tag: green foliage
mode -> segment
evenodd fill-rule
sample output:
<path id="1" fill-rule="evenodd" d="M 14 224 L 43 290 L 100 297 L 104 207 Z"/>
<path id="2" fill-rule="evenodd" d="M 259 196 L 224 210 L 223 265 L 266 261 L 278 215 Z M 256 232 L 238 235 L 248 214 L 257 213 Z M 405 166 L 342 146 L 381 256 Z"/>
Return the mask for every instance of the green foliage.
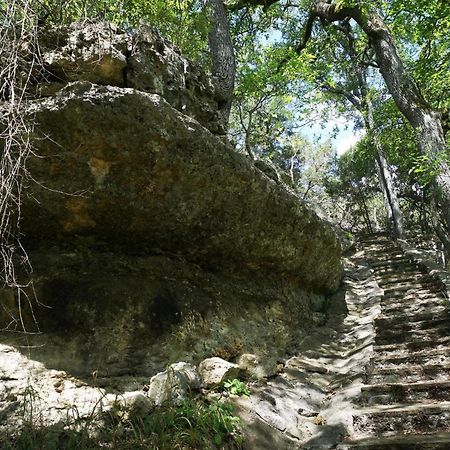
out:
<path id="1" fill-rule="evenodd" d="M 180 405 L 164 407 L 155 414 L 147 415 L 142 421 L 142 432 L 147 436 L 154 436 L 156 440 L 152 444 L 158 448 L 176 448 L 175 444 L 180 448 L 212 448 L 211 444 L 220 445 L 228 441 L 240 441 L 236 433 L 240 423 L 240 419 L 232 413 L 233 409 L 231 405 L 217 400 L 210 402 L 203 399 L 188 398 L 182 401 Z"/>
<path id="2" fill-rule="evenodd" d="M 247 397 L 250 396 L 250 391 L 248 387 L 247 387 L 245 383 L 238 379 L 231 379 L 233 380 L 229 380 L 225 381 L 223 385 L 224 391 L 230 394 L 234 395 Z"/>
<path id="3" fill-rule="evenodd" d="M 104 448 L 120 450 L 155 449 L 167 450 L 184 449 L 241 448 L 240 419 L 234 415 L 232 406 L 224 402 L 199 396 L 186 398 L 179 405 L 171 404 L 156 408 L 152 413 L 139 419 L 129 420 L 126 415 L 110 414 L 103 418 L 103 427 L 98 416 L 84 423 L 80 420 L 75 428 L 61 425 L 39 428 L 28 425 L 14 438 L 0 437 L 0 448 L 7 450 L 86 450 Z"/>
<path id="4" fill-rule="evenodd" d="M 450 3 L 439 0 L 392 0 L 384 4 L 390 25 L 398 41 L 403 43 L 406 60 L 412 71 L 426 99 L 432 103 L 435 108 L 448 111 L 450 107 L 450 100 L 448 93 L 450 86 Z"/>
<path id="5" fill-rule="evenodd" d="M 196 59 L 205 59 L 207 43 L 207 33 L 209 28 L 207 14 L 200 0 L 96 0 L 92 1 L 86 0 L 43 0 L 36 2 L 36 7 L 43 23 L 50 25 L 68 24 L 78 20 L 108 20 L 126 29 L 135 28 L 142 21 L 148 22 L 181 49 L 184 54 Z"/>

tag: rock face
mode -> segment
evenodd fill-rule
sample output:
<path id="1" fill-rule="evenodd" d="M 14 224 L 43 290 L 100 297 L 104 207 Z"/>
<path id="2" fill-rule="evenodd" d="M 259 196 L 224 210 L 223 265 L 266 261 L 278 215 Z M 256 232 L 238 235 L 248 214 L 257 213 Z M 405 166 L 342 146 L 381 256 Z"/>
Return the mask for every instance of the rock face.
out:
<path id="1" fill-rule="evenodd" d="M 221 270 L 263 272 L 275 278 L 295 279 L 316 291 L 329 292 L 336 288 L 340 278 L 339 247 L 332 230 L 294 196 L 265 177 L 244 158 L 222 142 L 193 120 L 179 113 L 159 96 L 146 94 L 133 89 L 94 85 L 76 82 L 67 86 L 55 97 L 34 102 L 29 109 L 38 124 L 39 133 L 36 146 L 39 157 L 31 159 L 28 166 L 38 184 L 30 187 L 28 193 L 31 199 L 25 203 L 23 229 L 28 237 L 53 239 L 77 235 L 92 236 L 96 239 L 119 245 L 123 250 L 149 254 L 158 251 L 181 255 L 192 262 Z"/>
<path id="2" fill-rule="evenodd" d="M 218 111 L 218 99 L 212 79 L 206 75 L 199 65 L 190 61 L 182 56 L 178 49 L 148 26 L 143 25 L 133 33 L 127 33 L 108 23 L 96 23 L 82 22 L 53 29 L 43 34 L 40 41 L 40 46 L 45 73 L 35 77 L 41 82 L 34 86 L 35 95 L 40 96 L 52 95 L 69 82 L 80 81 L 88 81 L 96 84 L 135 88 L 141 91 L 160 95 L 173 107 L 192 117 L 215 134 L 225 134 L 225 129 Z"/>
<path id="3" fill-rule="evenodd" d="M 324 222 L 283 185 L 273 181 L 210 131 L 220 134 L 213 84 L 199 68 L 179 55 L 175 48 L 144 26 L 131 36 L 102 24 L 59 29 L 42 38 L 43 57 L 52 79 L 34 86 L 34 99 L 29 101 L 23 116 L 36 123 L 34 135 L 35 155 L 27 161 L 31 177 L 24 191 L 21 229 L 34 266 L 34 290 L 40 303 L 22 307 L 22 317 L 29 330 L 43 332 L 29 337 L 33 357 L 52 367 L 83 375 L 98 372 L 98 382 L 106 384 L 116 377 L 146 377 L 178 360 L 197 363 L 208 355 L 232 360 L 243 353 L 264 354 L 284 352 L 294 347 L 314 322 L 314 312 L 323 309 L 325 296 L 337 289 L 341 277 L 340 246 L 330 226 Z M 0 319 L 7 325 L 18 301 L 5 290 L 0 295 L 8 308 Z M 3 335 L 8 343 L 21 344 L 20 337 Z"/>

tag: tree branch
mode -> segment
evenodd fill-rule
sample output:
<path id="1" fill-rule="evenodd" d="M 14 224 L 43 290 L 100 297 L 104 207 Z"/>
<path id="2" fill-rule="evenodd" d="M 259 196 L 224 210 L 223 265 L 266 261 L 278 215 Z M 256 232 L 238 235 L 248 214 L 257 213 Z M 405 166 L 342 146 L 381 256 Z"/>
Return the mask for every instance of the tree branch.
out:
<path id="1" fill-rule="evenodd" d="M 234 12 L 240 10 L 244 8 L 253 6 L 254 7 L 258 6 L 262 6 L 264 11 L 268 11 L 266 10 L 272 5 L 278 2 L 280 0 L 239 0 L 236 4 L 226 5 L 226 7 L 229 11 Z"/>
<path id="2" fill-rule="evenodd" d="M 330 85 L 328 82 L 324 81 L 320 84 L 320 87 L 334 94 L 345 97 L 352 105 L 360 111 L 362 111 L 363 107 L 363 106 L 360 101 L 356 96 L 349 92 L 345 90 L 343 86 L 338 85 L 334 86 Z"/>

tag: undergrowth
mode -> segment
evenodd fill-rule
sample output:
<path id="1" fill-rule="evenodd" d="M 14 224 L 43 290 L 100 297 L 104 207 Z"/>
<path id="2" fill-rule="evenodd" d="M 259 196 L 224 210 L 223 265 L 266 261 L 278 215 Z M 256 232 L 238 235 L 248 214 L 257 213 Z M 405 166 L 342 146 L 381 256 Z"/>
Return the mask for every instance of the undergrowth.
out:
<path id="1" fill-rule="evenodd" d="M 241 449 L 240 419 L 233 414 L 232 405 L 217 399 L 212 399 L 199 395 L 188 397 L 178 404 L 169 404 L 154 409 L 152 413 L 138 419 L 131 420 L 110 411 L 101 423 L 97 420 L 81 422 L 69 428 L 61 424 L 48 427 L 24 426 L 18 435 L 13 438 L 0 438 L 0 448 L 6 450 L 84 450 L 103 449 L 126 450 L 148 449 L 161 450 L 184 449 Z"/>

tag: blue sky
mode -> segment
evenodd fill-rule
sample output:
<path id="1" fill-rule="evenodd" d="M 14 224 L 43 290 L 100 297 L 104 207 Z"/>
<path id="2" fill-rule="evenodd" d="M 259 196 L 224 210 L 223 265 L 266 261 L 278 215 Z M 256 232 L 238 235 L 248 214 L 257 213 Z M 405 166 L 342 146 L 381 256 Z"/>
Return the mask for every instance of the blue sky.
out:
<path id="1" fill-rule="evenodd" d="M 347 151 L 359 141 L 363 137 L 364 133 L 363 131 L 354 131 L 355 123 L 347 118 L 339 115 L 332 111 L 329 115 L 328 120 L 312 116 L 312 123 L 301 127 L 300 133 L 311 141 L 322 143 L 330 141 L 335 148 L 338 155 L 341 155 Z M 320 106 L 316 109 L 321 110 Z M 306 117 L 306 123 L 308 120 Z"/>
<path id="2" fill-rule="evenodd" d="M 363 135 L 362 133 L 353 131 L 353 124 L 349 124 L 344 118 L 337 118 L 323 124 L 316 123 L 309 127 L 303 128 L 302 133 L 303 134 L 310 139 L 313 140 L 318 138 L 321 143 L 331 139 L 331 142 L 336 149 L 338 156 L 346 152 L 360 140 Z M 334 134 L 334 130 L 337 125 L 339 127 L 339 131 Z M 347 122 L 348 127 L 345 126 Z"/>

